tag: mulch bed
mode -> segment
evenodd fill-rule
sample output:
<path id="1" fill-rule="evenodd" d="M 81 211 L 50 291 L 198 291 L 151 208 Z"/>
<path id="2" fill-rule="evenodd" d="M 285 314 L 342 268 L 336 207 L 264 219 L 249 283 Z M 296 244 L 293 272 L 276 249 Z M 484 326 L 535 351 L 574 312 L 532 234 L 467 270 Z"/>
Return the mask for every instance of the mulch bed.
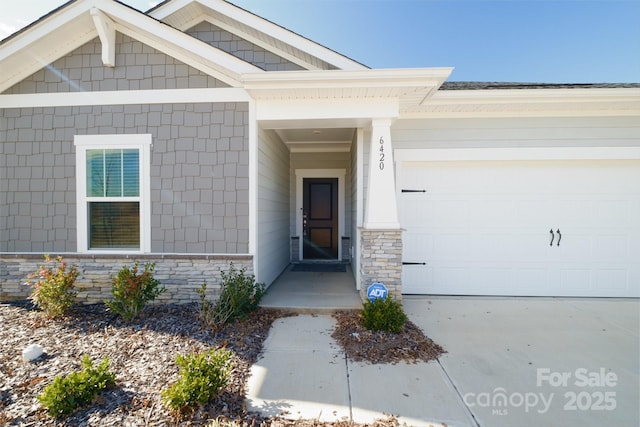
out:
<path id="1" fill-rule="evenodd" d="M 0 425 L 33 426 L 121 426 L 206 425 L 217 419 L 234 421 L 230 425 L 253 427 L 323 426 L 328 427 L 347 427 L 360 425 L 346 421 L 329 423 L 312 420 L 290 420 L 264 417 L 245 411 L 245 388 L 251 365 L 260 357 L 265 339 L 274 320 L 289 315 L 283 311 L 261 308 L 245 321 L 237 322 L 215 331 L 203 329 L 198 319 L 198 304 L 168 305 L 153 305 L 146 308 L 140 317 L 127 324 L 101 304 L 77 306 L 71 315 L 59 321 L 48 320 L 28 302 L 18 303 L 0 303 Z M 178 368 L 175 363 L 176 355 L 203 351 L 218 347 L 226 347 L 234 352 L 234 367 L 230 383 L 221 395 L 186 418 L 180 420 L 166 408 L 161 400 L 161 390 L 177 380 Z M 387 334 L 367 331 L 360 325 L 357 312 L 344 312 L 336 315 L 338 322 L 334 335 L 352 361 L 364 360 L 373 363 L 395 363 L 401 360 L 412 362 L 436 358 L 444 350 L 424 336 L 416 326 L 409 322 L 401 334 Z M 110 361 L 110 370 L 116 374 L 116 387 L 103 393 L 95 403 L 62 420 L 51 419 L 36 398 L 55 377 L 80 369 L 80 360 L 85 353 L 97 364 L 106 356 Z M 34 362 L 22 362 L 21 351 L 33 342 L 44 346 L 45 354 Z M 398 426 L 394 416 L 374 422 L 373 427 Z"/>
<path id="2" fill-rule="evenodd" d="M 338 324 L 332 335 L 344 350 L 348 358 L 357 362 L 362 361 L 374 364 L 385 363 L 395 364 L 401 361 L 411 363 L 422 361 L 426 362 L 436 359 L 446 351 L 440 346 L 424 335 L 421 329 L 410 321 L 406 322 L 401 332 L 396 334 L 382 331 L 370 331 L 363 326 L 361 321 L 360 312 L 352 311 L 342 311 L 334 314 Z"/>

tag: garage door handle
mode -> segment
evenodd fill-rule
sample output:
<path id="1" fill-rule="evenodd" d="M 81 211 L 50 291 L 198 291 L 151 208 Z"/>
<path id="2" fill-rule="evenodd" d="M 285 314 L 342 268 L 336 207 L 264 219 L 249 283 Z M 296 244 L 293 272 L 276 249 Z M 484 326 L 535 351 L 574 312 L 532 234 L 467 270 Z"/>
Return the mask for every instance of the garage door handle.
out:
<path id="1" fill-rule="evenodd" d="M 553 231 L 551 228 L 550 232 L 551 236 L 551 239 L 550 246 L 552 246 L 554 241 L 555 236 Z"/>
<path id="2" fill-rule="evenodd" d="M 401 192 L 404 193 L 426 193 L 426 190 L 424 189 L 402 189 Z"/>
<path id="3" fill-rule="evenodd" d="M 557 229 L 558 238 L 557 245 L 558 246 L 560 246 L 560 242 L 562 237 L 561 233 L 559 229 Z"/>
<path id="4" fill-rule="evenodd" d="M 402 262 L 402 265 L 426 265 L 426 262 Z"/>

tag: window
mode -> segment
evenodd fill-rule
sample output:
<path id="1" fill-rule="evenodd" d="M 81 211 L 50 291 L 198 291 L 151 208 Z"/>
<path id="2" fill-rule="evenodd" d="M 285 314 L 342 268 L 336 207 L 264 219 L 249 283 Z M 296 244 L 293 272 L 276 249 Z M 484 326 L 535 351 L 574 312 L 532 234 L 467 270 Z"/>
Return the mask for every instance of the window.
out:
<path id="1" fill-rule="evenodd" d="M 149 163 L 151 135 L 84 135 L 75 137 L 77 168 L 77 181 L 78 252 L 84 252 L 94 250 L 148 252 L 150 248 Z"/>

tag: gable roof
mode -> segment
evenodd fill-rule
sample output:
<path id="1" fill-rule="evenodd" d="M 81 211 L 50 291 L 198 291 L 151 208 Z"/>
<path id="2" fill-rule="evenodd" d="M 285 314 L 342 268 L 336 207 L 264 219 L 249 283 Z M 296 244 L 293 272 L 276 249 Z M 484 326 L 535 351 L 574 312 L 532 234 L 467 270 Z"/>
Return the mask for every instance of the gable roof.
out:
<path id="1" fill-rule="evenodd" d="M 72 0 L 34 23 L 26 29 L 0 43 L 0 68 L 10 71 L 0 74 L 0 93 L 61 57 L 99 36 L 104 50 L 110 48 L 107 33 L 121 32 L 234 87 L 239 87 L 242 73 L 258 72 L 262 70 L 221 50 L 207 44 L 137 10 L 113 0 Z"/>
<path id="2" fill-rule="evenodd" d="M 0 93 L 37 71 L 99 36 L 103 46 L 103 59 L 108 67 L 116 64 L 109 64 L 109 55 L 113 56 L 115 32 L 120 32 L 144 43 L 233 87 L 241 87 L 241 74 L 263 72 L 257 67 L 185 33 L 189 28 L 202 22 L 209 22 L 308 70 L 346 69 L 351 70 L 367 69 L 365 66 L 284 28 L 223 0 L 167 0 L 146 13 L 141 12 L 116 0 L 71 0 L 0 42 L 0 68 L 10 71 L 0 74 Z"/>
<path id="3" fill-rule="evenodd" d="M 334 69 L 353 70 L 367 69 L 368 67 L 335 51 L 275 23 L 224 0 L 166 0 L 147 12 L 151 16 L 183 31 L 203 21 L 209 22 L 242 38 L 293 62 L 308 70 Z"/>

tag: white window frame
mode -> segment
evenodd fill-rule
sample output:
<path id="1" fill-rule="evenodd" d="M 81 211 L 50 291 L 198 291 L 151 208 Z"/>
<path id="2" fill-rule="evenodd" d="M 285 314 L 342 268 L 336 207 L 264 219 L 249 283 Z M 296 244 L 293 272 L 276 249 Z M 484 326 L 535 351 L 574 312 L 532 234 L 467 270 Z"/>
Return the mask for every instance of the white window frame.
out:
<path id="1" fill-rule="evenodd" d="M 81 253 L 97 252 L 118 253 L 149 253 L 151 249 L 151 208 L 150 185 L 150 150 L 152 143 L 152 134 L 111 134 L 109 135 L 74 135 L 74 144 L 76 148 L 76 190 L 77 212 L 77 251 Z M 90 249 L 88 243 L 88 200 L 86 186 L 87 182 L 86 173 L 86 151 L 96 149 L 139 149 L 139 174 L 140 196 L 135 198 L 140 204 L 140 249 L 119 249 L 115 248 L 103 249 Z M 104 201 L 126 201 L 130 198 L 116 197 L 118 198 L 104 198 Z"/>

